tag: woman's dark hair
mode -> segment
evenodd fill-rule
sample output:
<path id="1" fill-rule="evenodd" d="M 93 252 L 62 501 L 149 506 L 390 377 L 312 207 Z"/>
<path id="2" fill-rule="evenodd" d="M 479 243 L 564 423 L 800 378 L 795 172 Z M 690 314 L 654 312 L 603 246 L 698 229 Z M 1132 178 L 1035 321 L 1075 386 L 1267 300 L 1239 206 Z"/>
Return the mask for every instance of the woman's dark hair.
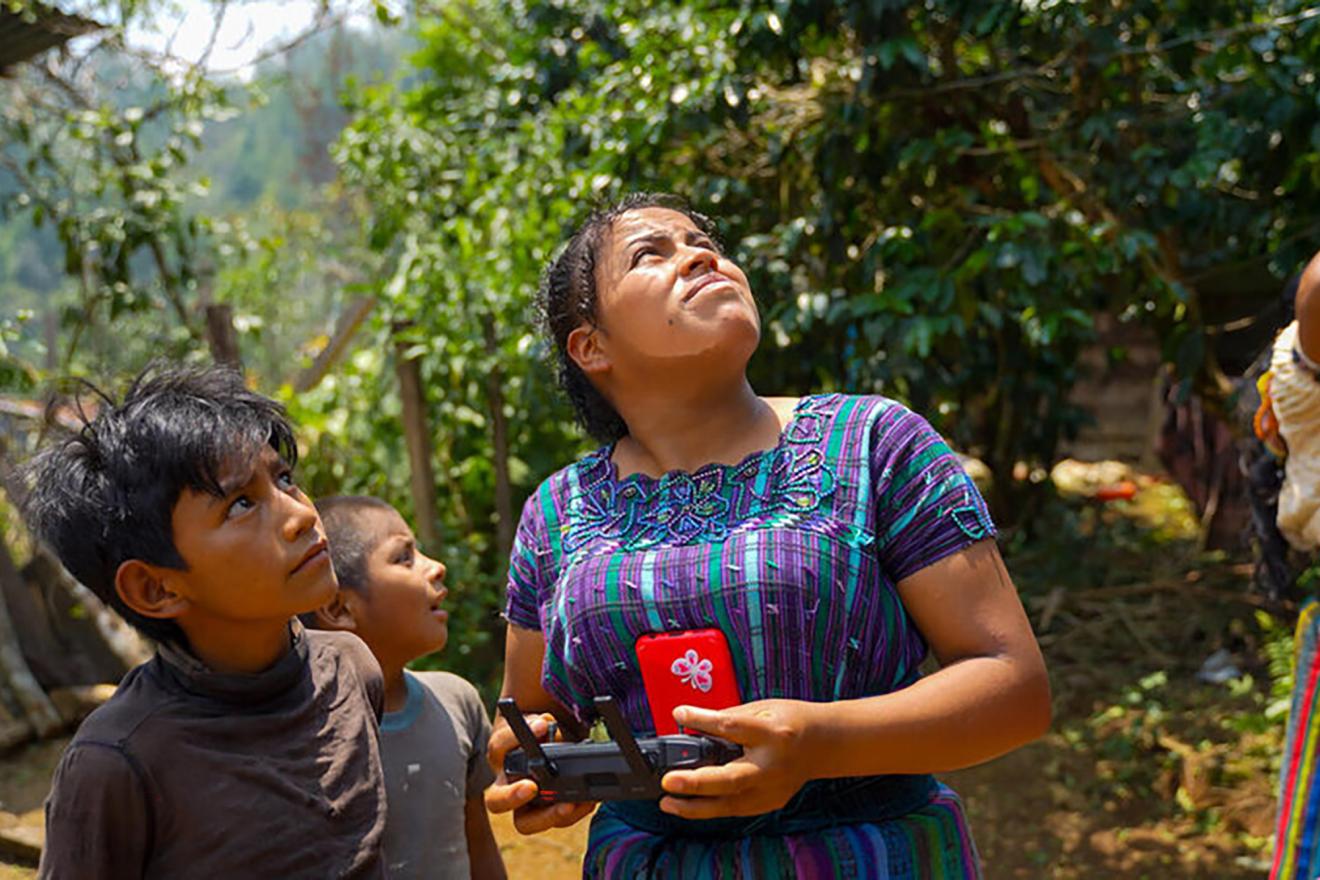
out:
<path id="1" fill-rule="evenodd" d="M 622 418 L 567 353 L 567 339 L 570 333 L 584 322 L 594 324 L 597 319 L 596 271 L 600 249 L 615 219 L 628 212 L 648 208 L 665 208 L 684 214 L 713 241 L 717 241 L 714 224 L 709 218 L 689 208 L 683 199 L 672 194 L 639 192 L 627 196 L 610 207 L 594 212 L 572 236 L 558 257 L 551 262 L 544 274 L 536 302 L 540 330 L 554 343 L 558 382 L 570 401 L 580 424 L 592 437 L 603 443 L 612 443 L 629 432 Z"/>
<path id="2" fill-rule="evenodd" d="M 253 457 L 268 444 L 292 467 L 298 456 L 291 427 L 281 405 L 247 388 L 240 372 L 223 366 L 198 370 L 154 364 L 138 376 L 119 403 L 90 385 L 86 386 L 98 397 L 95 416 L 89 419 L 77 403 L 84 424 L 78 431 L 56 439 L 25 468 L 26 495 L 21 500 L 23 512 L 36 537 L 50 547 L 70 573 L 142 633 L 158 641 L 182 641 L 183 633 L 173 620 L 144 617 L 123 603 L 114 585 L 119 565 L 131 559 L 182 570 L 188 569 L 174 542 L 172 518 L 175 505 L 183 489 L 224 497 L 220 481 L 224 468 Z"/>

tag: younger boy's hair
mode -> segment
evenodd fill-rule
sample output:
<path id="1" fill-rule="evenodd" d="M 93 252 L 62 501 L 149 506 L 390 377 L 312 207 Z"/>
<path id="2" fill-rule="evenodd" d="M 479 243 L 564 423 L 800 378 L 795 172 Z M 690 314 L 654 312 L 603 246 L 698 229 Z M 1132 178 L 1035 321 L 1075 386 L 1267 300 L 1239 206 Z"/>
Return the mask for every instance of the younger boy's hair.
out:
<path id="1" fill-rule="evenodd" d="M 367 589 L 366 570 L 367 557 L 375 547 L 380 537 L 361 527 L 362 514 L 371 510 L 397 512 L 393 506 L 377 497 L 361 495 L 341 495 L 325 498 L 315 504 L 321 517 L 332 562 L 340 587 L 361 592 Z"/>
<path id="2" fill-rule="evenodd" d="M 281 405 L 247 388 L 239 371 L 226 367 L 194 368 L 155 364 L 141 372 L 118 403 L 94 387 L 88 386 L 100 399 L 97 411 L 77 432 L 59 438 L 38 455 L 25 470 L 27 490 L 22 509 L 35 535 L 53 550 L 70 573 L 145 635 L 158 641 L 182 641 L 183 632 L 173 620 L 142 616 L 123 603 L 114 584 L 121 563 L 131 559 L 182 570 L 188 567 L 175 545 L 172 520 L 174 507 L 184 489 L 224 497 L 219 480 L 225 467 L 248 460 L 268 444 L 292 467 L 298 455 L 292 429 Z"/>

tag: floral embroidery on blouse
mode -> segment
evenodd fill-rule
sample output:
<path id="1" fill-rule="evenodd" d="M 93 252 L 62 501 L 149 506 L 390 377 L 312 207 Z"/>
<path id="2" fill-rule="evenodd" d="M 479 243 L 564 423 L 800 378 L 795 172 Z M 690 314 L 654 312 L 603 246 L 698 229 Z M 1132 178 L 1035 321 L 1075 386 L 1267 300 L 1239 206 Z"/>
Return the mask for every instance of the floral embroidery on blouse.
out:
<path id="1" fill-rule="evenodd" d="M 592 452 L 581 461 L 581 490 L 572 501 L 564 521 L 563 549 L 570 557 L 593 540 L 602 539 L 612 548 L 635 552 L 662 544 L 677 546 L 720 540 L 733 529 L 812 513 L 835 492 L 835 472 L 815 445 L 823 436 L 825 416 L 812 411 L 820 399 L 809 398 L 802 400 L 775 448 L 754 454 L 738 465 L 710 464 L 691 473 L 675 471 L 656 479 L 639 474 L 616 480 L 608 446 Z"/>

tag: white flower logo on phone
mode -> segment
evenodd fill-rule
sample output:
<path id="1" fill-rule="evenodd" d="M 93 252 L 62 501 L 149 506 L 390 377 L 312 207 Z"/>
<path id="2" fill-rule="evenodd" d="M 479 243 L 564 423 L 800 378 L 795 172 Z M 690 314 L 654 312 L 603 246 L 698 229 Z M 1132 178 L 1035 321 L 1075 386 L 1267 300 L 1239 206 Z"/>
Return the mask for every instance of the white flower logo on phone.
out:
<path id="1" fill-rule="evenodd" d="M 702 659 L 694 649 L 688 649 L 684 655 L 674 660 L 671 666 L 671 671 L 680 678 L 682 683 L 689 684 L 695 689 L 703 692 L 709 692 L 713 686 L 713 662 L 708 659 Z"/>

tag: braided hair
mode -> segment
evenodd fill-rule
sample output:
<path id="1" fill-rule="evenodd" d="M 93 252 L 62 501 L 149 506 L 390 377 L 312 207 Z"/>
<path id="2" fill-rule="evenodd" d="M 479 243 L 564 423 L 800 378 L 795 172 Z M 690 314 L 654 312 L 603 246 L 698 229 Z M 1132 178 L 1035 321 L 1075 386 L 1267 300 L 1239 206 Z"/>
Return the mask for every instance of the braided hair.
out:
<path id="1" fill-rule="evenodd" d="M 632 193 L 610 207 L 595 211 L 571 237 L 561 253 L 546 269 L 536 299 L 537 320 L 540 330 L 554 345 L 555 367 L 559 384 L 573 406 L 578 422 L 589 435 L 603 443 L 611 443 L 628 434 L 627 425 L 614 407 L 592 383 L 567 352 L 567 339 L 571 332 L 584 323 L 594 325 L 597 320 L 598 293 L 596 279 L 600 250 L 615 219 L 628 212 L 648 208 L 664 208 L 684 214 L 704 233 L 717 242 L 713 221 L 692 209 L 680 197 L 663 193 Z"/>

